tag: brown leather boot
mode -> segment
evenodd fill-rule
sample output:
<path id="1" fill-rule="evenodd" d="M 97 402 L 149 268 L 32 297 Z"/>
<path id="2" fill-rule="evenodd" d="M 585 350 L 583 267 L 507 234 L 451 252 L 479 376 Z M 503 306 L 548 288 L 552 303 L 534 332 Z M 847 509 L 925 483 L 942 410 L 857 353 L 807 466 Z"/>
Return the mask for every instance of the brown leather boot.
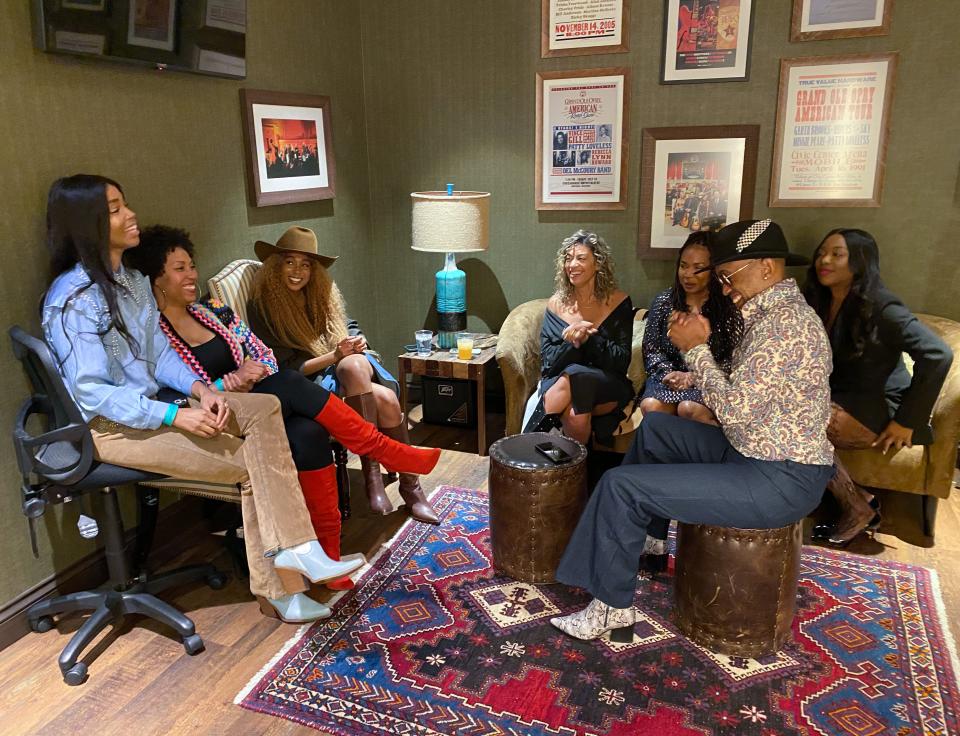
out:
<path id="1" fill-rule="evenodd" d="M 838 459 L 835 463 L 837 473 L 826 487 L 834 496 L 841 508 L 842 513 L 829 540 L 830 545 L 844 547 L 857 536 L 870 527 L 877 512 L 870 504 L 871 496 L 853 480 L 842 464 Z"/>
<path id="2" fill-rule="evenodd" d="M 374 513 L 385 515 L 393 512 L 393 506 L 385 492 L 379 463 L 366 456 L 361 456 L 361 468 L 364 479 L 369 506 Z M 345 403 L 353 409 L 367 421 L 376 426 L 378 417 L 375 397 L 371 391 L 361 394 L 351 395 L 344 398 Z"/>
<path id="3" fill-rule="evenodd" d="M 427 499 L 419 481 L 419 476 L 407 473 L 399 473 L 399 491 L 413 518 L 424 523 L 438 525 L 441 521 Z M 403 416 L 401 423 L 397 427 L 389 428 L 381 428 L 381 432 L 391 438 L 405 444 L 410 444 L 406 416 Z"/>

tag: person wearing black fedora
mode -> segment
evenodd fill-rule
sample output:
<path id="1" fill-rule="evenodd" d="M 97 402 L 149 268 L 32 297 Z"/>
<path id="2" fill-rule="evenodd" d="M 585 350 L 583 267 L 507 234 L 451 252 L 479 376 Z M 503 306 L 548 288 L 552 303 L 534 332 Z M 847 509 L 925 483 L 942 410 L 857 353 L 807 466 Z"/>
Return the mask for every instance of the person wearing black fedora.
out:
<path id="1" fill-rule="evenodd" d="M 299 371 L 331 392 L 342 395 L 347 404 L 391 439 L 410 445 L 406 419 L 399 404 L 397 380 L 383 367 L 378 355 L 370 351 L 357 321 L 348 319 L 342 294 L 328 272 L 337 257 L 320 254 L 316 234 L 308 228 L 295 226 L 287 229 L 276 244 L 258 240 L 254 250 L 264 265 L 257 273 L 248 309 L 250 327 L 274 353 L 280 367 Z M 413 517 L 423 523 L 438 524 L 439 518 L 427 498 L 415 473 L 400 472 L 399 491 Z M 361 462 L 369 506 L 376 513 L 386 514 L 393 511 L 393 505 L 386 493 L 379 462 L 368 455 L 362 455 Z"/>
<path id="2" fill-rule="evenodd" d="M 722 425 L 717 427 L 662 413 L 646 415 L 621 466 L 603 474 L 562 558 L 556 576 L 559 581 L 588 590 L 595 598 L 584 610 L 550 620 L 552 624 L 576 638 L 594 639 L 609 631 L 627 635 L 639 616 L 633 607 L 637 573 L 649 526 L 667 519 L 729 527 L 776 528 L 800 520 L 817 506 L 832 473 L 833 451 L 826 434 L 830 411 L 831 350 L 822 323 L 805 301 L 794 280 L 786 277 L 786 265 L 801 265 L 805 259 L 789 251 L 781 228 L 769 220 L 736 222 L 716 232 L 712 250 L 715 277 L 742 312 L 744 337 L 734 350 L 729 374 L 718 366 L 708 346 L 710 323 L 703 315 L 676 314 L 667 333 L 683 356 L 705 401 Z"/>

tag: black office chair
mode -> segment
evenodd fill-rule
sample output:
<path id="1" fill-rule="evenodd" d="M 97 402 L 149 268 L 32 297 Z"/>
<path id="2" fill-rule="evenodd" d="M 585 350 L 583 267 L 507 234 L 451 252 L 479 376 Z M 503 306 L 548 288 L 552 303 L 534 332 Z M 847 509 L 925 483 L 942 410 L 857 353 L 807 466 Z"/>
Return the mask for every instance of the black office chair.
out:
<path id="1" fill-rule="evenodd" d="M 34 526 L 48 504 L 81 500 L 99 490 L 103 517 L 98 525 L 103 534 L 109 581 L 97 590 L 72 593 L 35 603 L 26 611 L 29 624 L 35 632 L 47 632 L 54 626 L 53 615 L 77 611 L 93 611 L 63 650 L 58 661 L 65 683 L 77 686 L 87 680 L 87 664 L 77 661 L 82 651 L 108 624 L 122 620 L 128 614 L 144 615 L 169 625 L 177 632 L 188 655 L 198 654 L 204 646 L 191 619 L 154 595 L 167 588 L 202 579 L 214 590 L 225 586 L 226 576 L 210 564 L 191 565 L 158 575 L 143 573 L 131 580 L 123 542 L 124 531 L 115 487 L 165 476 L 95 461 L 93 454 L 93 441 L 88 427 L 62 381 L 47 344 L 14 325 L 9 331 L 15 356 L 21 361 L 35 393 L 24 403 L 16 419 L 13 440 L 22 479 L 22 510 L 30 522 L 34 556 L 38 556 Z M 151 531 L 156 515 L 156 494 L 139 494 L 141 522 Z M 34 414 L 46 418 L 46 432 L 32 436 L 26 426 Z M 138 563 L 144 560 L 150 539 L 139 539 L 136 555 Z"/>

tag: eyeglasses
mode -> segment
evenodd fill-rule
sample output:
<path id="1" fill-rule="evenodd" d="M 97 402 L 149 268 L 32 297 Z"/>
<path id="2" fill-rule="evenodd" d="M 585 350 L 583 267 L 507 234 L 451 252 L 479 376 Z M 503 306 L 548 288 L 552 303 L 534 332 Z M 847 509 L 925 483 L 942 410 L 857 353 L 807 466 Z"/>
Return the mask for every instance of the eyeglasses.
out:
<path id="1" fill-rule="evenodd" d="M 715 271 L 714 274 L 719 282 L 724 286 L 731 288 L 733 288 L 732 281 L 732 277 L 737 274 L 755 264 L 756 260 L 751 260 L 750 262 L 743 266 L 728 274 L 720 273 Z"/>

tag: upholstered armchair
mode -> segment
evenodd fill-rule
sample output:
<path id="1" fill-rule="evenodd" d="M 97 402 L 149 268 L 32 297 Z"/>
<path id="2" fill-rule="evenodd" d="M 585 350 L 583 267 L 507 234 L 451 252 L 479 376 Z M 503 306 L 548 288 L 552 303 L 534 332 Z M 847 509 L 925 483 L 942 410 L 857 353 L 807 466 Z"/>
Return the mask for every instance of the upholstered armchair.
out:
<path id="1" fill-rule="evenodd" d="M 496 356 L 504 382 L 506 401 L 506 435 L 519 434 L 526 401 L 535 389 L 539 380 L 541 368 L 539 338 L 548 299 L 538 299 L 521 304 L 510 312 L 500 329 L 496 352 Z M 642 352 L 645 309 L 640 309 L 635 314 L 631 363 L 627 371 L 635 391 L 641 391 L 646 380 Z M 614 445 L 611 449 L 617 452 L 626 452 L 641 418 L 640 410 L 636 408 L 621 424 L 614 438 Z M 635 409 L 632 404 L 627 410 Z"/>
<path id="2" fill-rule="evenodd" d="M 950 496 L 957 460 L 957 449 L 960 438 L 960 323 L 941 317 L 923 314 L 916 315 L 922 321 L 944 340 L 954 353 L 954 360 L 933 410 L 932 420 L 935 442 L 928 446 L 916 446 L 885 455 L 877 450 L 845 450 L 837 452 L 856 482 L 865 486 L 922 495 L 923 531 L 927 537 L 934 537 L 934 523 L 938 500 Z M 912 363 L 905 354 L 908 368 L 912 369 Z"/>

